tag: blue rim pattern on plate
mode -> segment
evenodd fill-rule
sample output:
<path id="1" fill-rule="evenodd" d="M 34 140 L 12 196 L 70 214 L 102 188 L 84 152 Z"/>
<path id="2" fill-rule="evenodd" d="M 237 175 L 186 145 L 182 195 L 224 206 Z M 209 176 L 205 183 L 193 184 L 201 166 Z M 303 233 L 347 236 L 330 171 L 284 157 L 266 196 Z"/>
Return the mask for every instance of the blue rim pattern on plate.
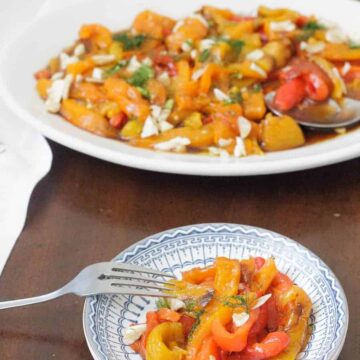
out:
<path id="1" fill-rule="evenodd" d="M 231 224 L 198 224 L 169 230 L 149 237 L 133 245 L 118 255 L 114 261 L 139 264 L 177 275 L 183 270 L 196 266 L 206 266 L 212 263 L 216 256 L 226 256 L 234 258 L 245 258 L 251 256 L 274 256 L 279 269 L 286 273 L 308 293 L 313 302 L 313 332 L 308 345 L 299 358 L 309 360 L 335 360 L 338 356 L 345 340 L 348 324 L 348 308 L 345 295 L 337 278 L 321 259 L 298 243 L 277 233 L 255 227 Z M 141 358 L 122 342 L 122 329 L 133 323 L 143 323 L 146 311 L 154 308 L 154 301 L 140 297 L 110 295 L 103 295 L 88 298 L 85 303 L 83 319 L 85 335 L 92 355 L 97 360 L 137 360 Z"/>

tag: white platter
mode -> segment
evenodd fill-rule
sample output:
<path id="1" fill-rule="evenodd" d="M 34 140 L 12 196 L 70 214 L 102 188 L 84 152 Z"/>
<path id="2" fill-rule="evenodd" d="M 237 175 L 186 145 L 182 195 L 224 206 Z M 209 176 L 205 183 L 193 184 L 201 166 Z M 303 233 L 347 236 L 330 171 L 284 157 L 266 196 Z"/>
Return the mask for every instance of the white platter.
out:
<path id="1" fill-rule="evenodd" d="M 35 84 L 32 74 L 47 63 L 50 57 L 59 53 L 61 49 L 72 43 L 82 23 L 99 22 L 114 30 L 128 27 L 137 13 L 142 10 L 149 9 L 178 18 L 190 14 L 206 3 L 223 7 L 228 7 L 237 11 L 247 13 L 253 11 L 261 4 L 275 7 L 280 6 L 290 6 L 306 14 L 314 14 L 341 24 L 345 31 L 352 33 L 359 29 L 358 20 L 354 14 L 360 14 L 360 3 L 349 0 L 336 1 L 318 0 L 305 0 L 295 3 L 290 3 L 285 0 L 257 0 L 253 1 L 237 0 L 186 0 L 170 3 L 165 0 L 153 0 L 149 1 L 139 0 L 126 1 L 122 0 L 108 0 L 100 3 L 96 0 L 80 0 L 82 1 L 49 2 L 46 6 L 25 30 L 0 50 L 0 95 L 14 112 L 49 138 L 70 148 L 101 159 L 132 167 L 162 172 L 196 175 L 227 176 L 244 175 L 256 175 L 294 171 L 322 166 L 357 157 L 360 153 L 360 130 L 356 130 L 337 138 L 297 149 L 238 159 L 223 160 L 206 156 L 157 153 L 153 151 L 134 148 L 118 141 L 102 138 L 78 129 L 57 116 L 46 113 L 44 107 L 35 90 Z"/>

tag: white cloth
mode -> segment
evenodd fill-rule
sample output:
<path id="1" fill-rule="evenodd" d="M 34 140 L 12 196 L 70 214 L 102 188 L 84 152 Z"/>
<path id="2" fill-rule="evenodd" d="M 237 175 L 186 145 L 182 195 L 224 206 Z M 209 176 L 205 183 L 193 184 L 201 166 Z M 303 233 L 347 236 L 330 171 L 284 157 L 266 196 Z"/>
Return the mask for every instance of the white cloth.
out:
<path id="1" fill-rule="evenodd" d="M 15 243 L 24 226 L 30 196 L 37 182 L 49 171 L 52 160 L 52 153 L 45 139 L 15 116 L 3 103 L 0 98 L 0 276 Z M 19 0 L 0 2 L 0 46 L 7 39 L 14 35 L 26 25 L 42 4 L 44 0 L 33 0 L 26 2 Z"/>

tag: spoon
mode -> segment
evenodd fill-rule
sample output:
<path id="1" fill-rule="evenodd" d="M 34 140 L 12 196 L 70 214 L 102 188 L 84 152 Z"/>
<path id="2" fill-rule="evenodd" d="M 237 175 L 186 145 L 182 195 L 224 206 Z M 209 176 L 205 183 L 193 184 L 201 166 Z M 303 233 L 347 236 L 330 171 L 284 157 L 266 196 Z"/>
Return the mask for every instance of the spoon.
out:
<path id="1" fill-rule="evenodd" d="M 265 97 L 265 102 L 269 109 L 275 114 L 280 116 L 283 115 L 288 115 L 295 119 L 301 126 L 317 129 L 329 130 L 337 128 L 348 127 L 360 121 L 360 101 L 346 97 L 339 103 L 332 99 L 322 103 L 315 103 L 310 100 L 305 100 L 304 102 L 293 109 L 286 112 L 282 112 L 274 107 L 275 91 L 268 93 Z"/>

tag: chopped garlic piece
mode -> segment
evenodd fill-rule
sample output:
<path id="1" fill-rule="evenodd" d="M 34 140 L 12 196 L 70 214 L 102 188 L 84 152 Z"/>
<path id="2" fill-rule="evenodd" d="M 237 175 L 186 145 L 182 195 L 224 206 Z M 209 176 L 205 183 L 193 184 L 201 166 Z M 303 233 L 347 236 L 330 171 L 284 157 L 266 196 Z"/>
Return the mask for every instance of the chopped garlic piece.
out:
<path id="1" fill-rule="evenodd" d="M 71 85 L 73 81 L 73 76 L 72 74 L 68 74 L 64 79 L 63 81 L 64 81 L 62 97 L 63 99 L 67 99 L 69 95 Z"/>
<path id="2" fill-rule="evenodd" d="M 150 106 L 151 110 L 151 114 L 154 119 L 156 119 L 160 116 L 161 112 L 161 110 L 162 110 L 160 106 L 156 105 L 152 105 Z"/>
<path id="3" fill-rule="evenodd" d="M 241 138 L 245 139 L 250 133 L 252 128 L 251 124 L 249 120 L 242 116 L 240 116 L 239 118 L 238 116 L 237 122 L 240 133 Z"/>
<path id="4" fill-rule="evenodd" d="M 164 121 L 160 122 L 158 126 L 160 131 L 161 132 L 165 132 L 174 128 L 174 126 L 172 124 L 167 121 Z"/>
<path id="5" fill-rule="evenodd" d="M 167 86 L 170 85 L 170 77 L 167 71 L 165 71 L 161 73 L 157 78 L 157 80 L 161 82 L 163 84 Z"/>
<path id="6" fill-rule="evenodd" d="M 215 44 L 216 42 L 212 39 L 203 39 L 205 40 L 201 40 L 199 45 L 199 49 L 201 52 L 207 50 L 211 49 Z"/>
<path id="7" fill-rule="evenodd" d="M 234 155 L 235 157 L 239 157 L 246 156 L 246 150 L 244 142 L 242 138 L 240 137 L 236 137 L 236 145 L 234 151 Z"/>
<path id="8" fill-rule="evenodd" d="M 64 73 L 62 72 L 57 72 L 53 74 L 51 78 L 52 81 L 62 79 L 64 77 Z"/>
<path id="9" fill-rule="evenodd" d="M 232 144 L 233 140 L 234 139 L 228 138 L 230 139 L 226 139 L 220 138 L 218 142 L 218 145 L 221 147 L 226 147 Z"/>
<path id="10" fill-rule="evenodd" d="M 64 80 L 59 79 L 54 81 L 48 91 L 48 95 L 47 99 L 45 103 L 45 107 L 48 112 L 55 113 L 59 111 L 60 109 L 61 101 L 64 91 Z"/>
<path id="11" fill-rule="evenodd" d="M 216 357 L 213 355 L 209 355 L 209 359 L 207 360 L 216 360 Z"/>
<path id="12" fill-rule="evenodd" d="M 104 72 L 103 69 L 95 67 L 93 70 L 92 74 L 92 78 L 94 79 L 101 80 L 103 79 Z"/>
<path id="13" fill-rule="evenodd" d="M 231 100 L 229 96 L 219 89 L 218 88 L 214 88 L 213 93 L 214 91 L 215 98 L 219 101 L 229 101 Z"/>
<path id="14" fill-rule="evenodd" d="M 154 135 L 158 135 L 159 133 L 159 131 L 156 123 L 152 116 L 148 116 L 145 121 L 142 131 L 141 136 L 141 138 L 146 138 Z"/>
<path id="15" fill-rule="evenodd" d="M 267 73 L 258 65 L 254 62 L 253 61 L 250 65 L 250 69 L 254 71 L 260 75 L 261 77 L 265 78 L 267 77 Z"/>
<path id="16" fill-rule="evenodd" d="M 153 64 L 153 62 L 151 58 L 149 57 L 147 57 L 142 60 L 142 64 L 148 66 L 152 66 Z"/>
<path id="17" fill-rule="evenodd" d="M 94 55 L 93 54 L 92 59 L 96 65 L 105 65 L 111 63 L 116 60 L 116 59 L 115 55 L 111 54 L 101 54 L 99 55 Z"/>
<path id="18" fill-rule="evenodd" d="M 309 53 L 313 54 L 318 53 L 324 50 L 325 48 L 325 43 L 323 42 L 319 42 L 312 44 L 310 44 L 304 41 L 300 43 L 300 49 L 303 50 L 307 51 Z"/>
<path id="19" fill-rule="evenodd" d="M 272 294 L 267 294 L 257 299 L 257 302 L 256 300 L 254 307 L 253 305 L 252 310 L 256 309 L 262 306 L 263 305 L 271 298 Z"/>
<path id="20" fill-rule="evenodd" d="M 211 155 L 218 156 L 222 158 L 226 158 L 226 159 L 230 157 L 229 152 L 228 154 L 227 150 L 219 148 L 214 146 L 210 146 L 209 148 L 208 146 L 208 150 Z"/>
<path id="21" fill-rule="evenodd" d="M 263 50 L 259 49 L 256 49 L 247 54 L 246 58 L 249 60 L 253 61 L 257 61 L 264 57 L 265 54 Z"/>
<path id="22" fill-rule="evenodd" d="M 82 75 L 81 74 L 77 74 L 75 80 L 76 83 L 81 83 L 84 79 Z"/>
<path id="23" fill-rule="evenodd" d="M 206 71 L 207 67 L 203 67 L 201 68 L 200 68 L 193 72 L 191 80 L 196 81 L 200 79 L 204 73 Z"/>
<path id="24" fill-rule="evenodd" d="M 190 52 L 192 49 L 192 41 L 190 40 L 183 42 L 183 45 L 182 43 L 181 49 L 185 52 Z"/>
<path id="25" fill-rule="evenodd" d="M 131 72 L 132 73 L 138 70 L 142 65 L 138 60 L 136 56 L 132 56 L 127 67 L 127 71 Z"/>
<path id="26" fill-rule="evenodd" d="M 345 63 L 341 70 L 341 73 L 344 77 L 351 69 L 351 64 L 349 62 L 345 62 Z"/>
<path id="27" fill-rule="evenodd" d="M 69 64 L 75 63 L 79 61 L 79 58 L 75 56 L 70 56 L 64 52 L 59 55 L 60 65 L 61 70 L 65 70 Z"/>
<path id="28" fill-rule="evenodd" d="M 103 79 L 99 79 L 91 77 L 87 77 L 86 76 L 85 81 L 91 83 L 100 84 L 104 83 L 104 80 Z"/>
<path id="29" fill-rule="evenodd" d="M 295 30 L 296 29 L 296 25 L 292 22 L 288 20 L 284 21 L 274 21 L 270 23 L 270 30 L 274 32 L 290 32 Z"/>
<path id="30" fill-rule="evenodd" d="M 83 43 L 79 43 L 81 44 L 78 44 L 75 48 L 73 52 L 73 55 L 78 57 L 82 56 L 85 52 L 85 47 Z"/>
<path id="31" fill-rule="evenodd" d="M 181 20 L 177 22 L 173 28 L 172 32 L 177 32 L 184 24 L 185 23 L 184 20 Z"/>
<path id="32" fill-rule="evenodd" d="M 174 298 L 172 298 L 168 300 L 169 306 L 170 304 L 170 309 L 173 311 L 177 311 L 181 309 L 185 308 L 186 304 L 182 301 L 178 299 Z"/>
<path id="33" fill-rule="evenodd" d="M 348 40 L 347 36 L 344 33 L 341 29 L 337 28 L 332 28 L 327 31 L 325 37 L 328 42 L 336 44 L 347 42 Z"/>
<path id="34" fill-rule="evenodd" d="M 198 53 L 196 49 L 193 49 L 190 54 L 190 56 L 192 59 L 196 59 Z"/>
<path id="35" fill-rule="evenodd" d="M 175 150 L 173 151 L 180 152 L 185 151 L 187 145 L 191 145 L 189 144 L 191 143 L 189 139 L 185 137 L 176 137 L 172 139 L 167 141 L 155 144 L 154 147 L 156 150 L 165 151 L 170 151 Z"/>
<path id="36" fill-rule="evenodd" d="M 141 324 L 139 325 L 135 325 L 125 329 L 123 335 L 123 341 L 125 345 L 130 345 L 134 343 L 145 333 L 146 329 L 146 324 Z"/>
<path id="37" fill-rule="evenodd" d="M 248 313 L 244 312 L 240 313 L 234 313 L 232 317 L 233 323 L 234 323 L 236 327 L 240 327 L 246 323 L 249 320 L 250 316 Z"/>

